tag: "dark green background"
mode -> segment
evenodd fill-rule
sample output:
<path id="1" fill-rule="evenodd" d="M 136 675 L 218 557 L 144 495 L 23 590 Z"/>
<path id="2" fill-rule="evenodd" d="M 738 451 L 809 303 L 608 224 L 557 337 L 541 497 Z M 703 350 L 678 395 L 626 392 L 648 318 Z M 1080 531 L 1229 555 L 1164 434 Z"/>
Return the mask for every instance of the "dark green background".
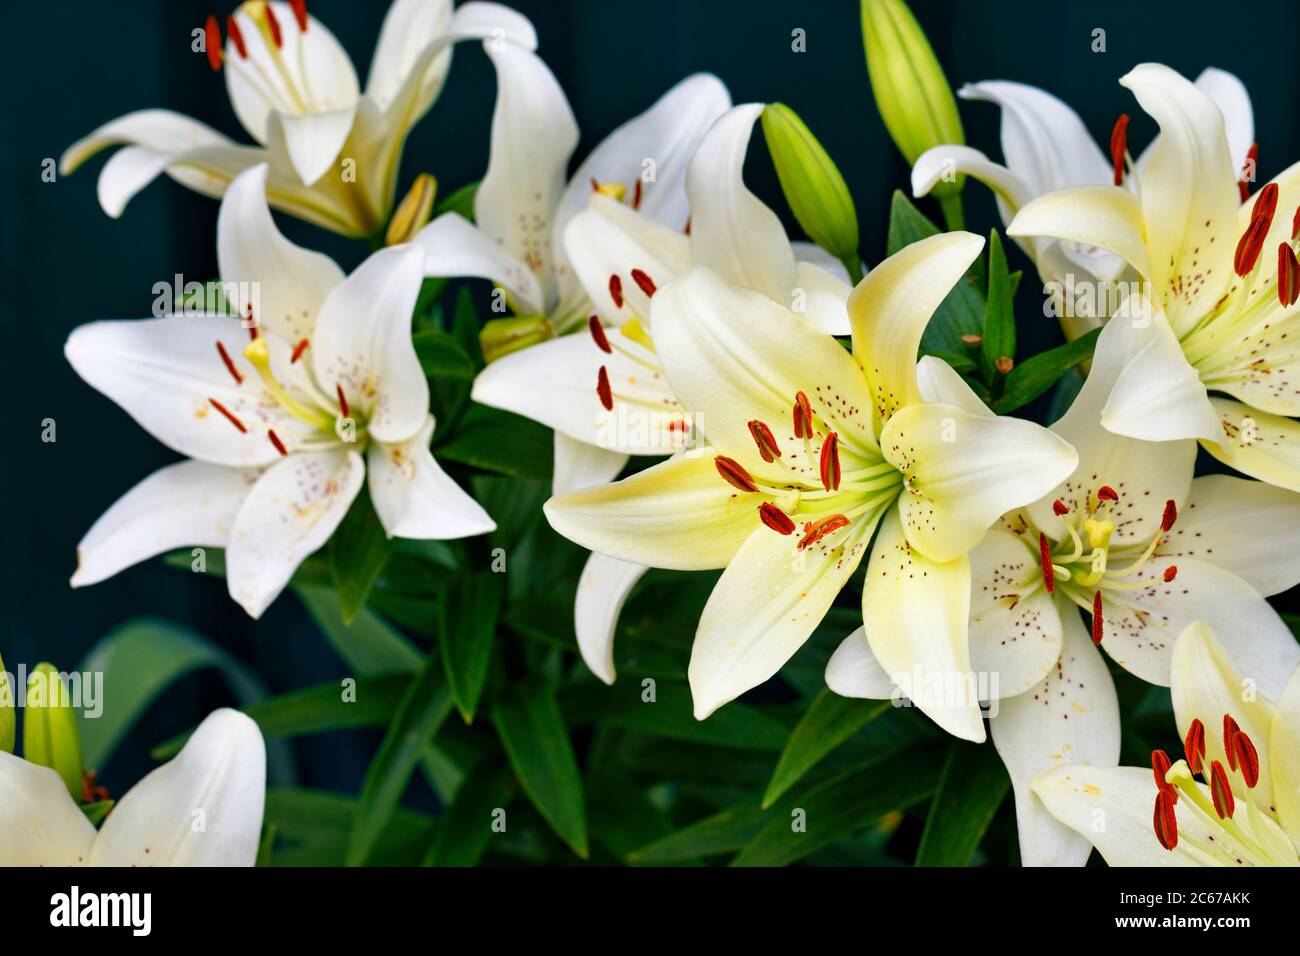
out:
<path id="1" fill-rule="evenodd" d="M 228 599 L 223 582 L 146 563 L 90 589 L 69 590 L 76 541 L 113 500 L 173 455 L 73 374 L 61 354 L 69 330 L 96 318 L 147 316 L 157 280 L 215 278 L 215 203 L 162 178 L 134 199 L 120 220 L 106 218 L 94 197 L 101 157 L 73 176 L 43 183 L 40 164 L 104 121 L 143 107 L 169 107 L 246 141 L 226 98 L 224 83 L 190 47 L 190 31 L 212 11 L 223 17 L 232 9 L 174 0 L 133 0 L 112 4 L 65 2 L 6 5 L 4 58 L 2 296 L 4 339 L 0 388 L 4 441 L 0 649 L 10 667 L 47 658 L 70 669 L 97 639 L 122 620 L 149 613 L 186 623 L 252 663 L 276 692 L 339 676 L 341 667 L 290 595 L 283 598 L 256 624 Z M 868 90 L 855 2 L 759 0 L 521 2 L 514 4 L 538 26 L 541 53 L 567 90 L 582 130 L 579 158 L 615 126 L 691 71 L 712 70 L 727 83 L 736 102 L 783 100 L 800 113 L 840 165 L 857 201 L 864 257 L 870 264 L 882 257 L 889 195 L 907 182 L 907 168 L 884 133 Z M 996 77 L 1035 83 L 1064 97 L 1103 142 L 1120 111 L 1135 113 L 1130 135 L 1140 147 L 1153 127 L 1115 80 L 1137 62 L 1158 59 L 1194 77 L 1207 63 L 1231 70 L 1245 80 L 1255 104 L 1261 178 L 1269 178 L 1297 157 L 1296 3 L 1084 2 L 917 2 L 913 4 L 954 84 Z M 419 171 L 434 172 L 446 191 L 482 176 L 495 83 L 481 50 L 460 46 L 445 93 L 407 142 L 402 187 Z M 105 776 L 118 791 L 146 767 L 145 748 L 227 700 L 218 682 L 196 677 L 173 689 Z M 305 784 L 354 790 L 375 743 L 353 734 L 312 738 L 297 744 Z M 311 0 L 310 7 L 348 47 L 363 81 L 386 2 Z M 1025 351 L 1056 342 L 1055 324 L 1041 317 L 1037 283 L 1022 285 L 1019 311 Z M 997 110 L 989 104 L 961 104 L 969 142 L 997 156 Z M 358 261 L 360 246 L 286 219 L 282 226 L 296 240 L 330 252 L 348 269 Z M 760 147 L 751 162 L 750 185 L 785 214 L 768 160 Z M 995 222 L 987 191 L 976 185 L 967 190 L 970 226 L 985 231 Z M 1106 29 L 1108 52 L 1091 53 L 1092 30 Z M 41 443 L 41 421 L 57 421 L 57 443 Z M 806 30 L 807 52 L 791 52 L 791 30 Z M 1012 268 L 1028 266 L 1016 250 Z"/>

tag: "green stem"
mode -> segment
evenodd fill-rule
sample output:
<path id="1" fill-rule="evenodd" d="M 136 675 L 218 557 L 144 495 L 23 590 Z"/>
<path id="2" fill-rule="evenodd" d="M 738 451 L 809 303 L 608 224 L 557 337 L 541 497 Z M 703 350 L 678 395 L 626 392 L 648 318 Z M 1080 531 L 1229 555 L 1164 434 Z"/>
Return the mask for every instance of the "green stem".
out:
<path id="1" fill-rule="evenodd" d="M 841 260 L 845 266 L 850 276 L 851 284 L 855 286 L 861 281 L 864 276 L 860 257 L 855 251 L 847 255 Z"/>
<path id="2" fill-rule="evenodd" d="M 946 225 L 948 231 L 954 231 L 963 230 L 965 226 L 964 219 L 964 212 L 960 192 L 939 197 L 939 201 Z"/>

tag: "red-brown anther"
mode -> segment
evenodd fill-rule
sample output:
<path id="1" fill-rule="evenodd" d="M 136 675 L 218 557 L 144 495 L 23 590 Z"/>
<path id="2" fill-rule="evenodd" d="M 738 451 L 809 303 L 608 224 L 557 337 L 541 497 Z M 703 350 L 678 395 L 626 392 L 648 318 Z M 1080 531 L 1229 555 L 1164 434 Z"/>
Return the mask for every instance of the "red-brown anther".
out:
<path id="1" fill-rule="evenodd" d="M 1166 775 L 1173 763 L 1165 751 L 1157 749 L 1152 751 L 1151 760 L 1153 774 L 1158 789 L 1162 791 L 1174 791 L 1174 787 L 1166 781 Z"/>
<path id="2" fill-rule="evenodd" d="M 1102 486 L 1097 493 L 1099 501 L 1106 501 L 1117 502 L 1119 499 L 1119 495 L 1114 489 L 1109 486 Z"/>
<path id="3" fill-rule="evenodd" d="M 823 443 L 820 455 L 820 475 L 824 489 L 830 491 L 839 489 L 841 482 L 841 470 L 838 449 L 838 434 L 832 431 L 828 433 Z"/>
<path id="4" fill-rule="evenodd" d="M 223 404 L 212 398 L 209 399 L 210 404 L 229 421 L 242 433 L 246 433 L 247 429 L 240 419 L 227 409 Z"/>
<path id="5" fill-rule="evenodd" d="M 341 413 L 344 418 L 350 417 L 350 412 L 348 402 L 344 391 L 341 384 L 336 384 L 336 392 Z"/>
<path id="6" fill-rule="evenodd" d="M 1093 606 L 1093 610 L 1091 631 L 1094 644 L 1099 646 L 1102 642 L 1104 634 L 1103 605 L 1102 592 L 1098 590 L 1094 593 Z"/>
<path id="7" fill-rule="evenodd" d="M 642 269 L 631 269 L 631 277 L 641 290 L 648 297 L 652 297 L 656 291 L 655 283 L 651 279 Z"/>
<path id="8" fill-rule="evenodd" d="M 1184 740 L 1184 751 L 1190 771 L 1194 774 L 1201 772 L 1206 751 L 1204 724 L 1199 718 L 1195 718 L 1189 727 Z"/>
<path id="9" fill-rule="evenodd" d="M 234 14 L 227 17 L 227 31 L 241 59 L 247 59 L 248 55 L 247 48 L 240 28 Z"/>
<path id="10" fill-rule="evenodd" d="M 752 420 L 747 423 L 750 432 L 756 444 L 761 457 L 766 462 L 772 462 L 782 454 L 769 427 L 759 420 Z"/>
<path id="11" fill-rule="evenodd" d="M 1238 184 L 1240 200 L 1243 204 L 1250 196 L 1250 183 L 1254 178 L 1254 171 L 1257 165 L 1259 148 L 1257 143 L 1252 143 L 1248 150 L 1246 159 L 1241 170 Z"/>
<path id="12" fill-rule="evenodd" d="M 638 210 L 642 200 L 643 192 L 642 179 L 638 176 L 635 181 L 632 202 L 631 206 L 633 210 Z"/>
<path id="13" fill-rule="evenodd" d="M 691 234 L 692 221 L 689 215 L 684 225 L 683 234 L 689 237 Z M 1297 213 L 1300 218 L 1300 208 Z"/>
<path id="14" fill-rule="evenodd" d="M 1260 191 L 1252 208 L 1252 220 L 1263 219 L 1271 226 L 1277 207 L 1279 195 L 1279 188 L 1276 182 L 1270 182 Z"/>
<path id="15" fill-rule="evenodd" d="M 590 182 L 591 188 L 593 192 L 600 192 L 600 184 L 596 177 L 590 177 Z"/>
<path id="16" fill-rule="evenodd" d="M 278 436 L 274 430 L 268 430 L 267 434 L 270 441 L 281 456 L 287 457 L 289 453 L 286 447 Z"/>
<path id="17" fill-rule="evenodd" d="M 783 535 L 791 535 L 795 529 L 795 525 L 792 519 L 771 502 L 764 502 L 759 507 L 760 518 L 766 526 Z"/>
<path id="18" fill-rule="evenodd" d="M 1161 532 L 1167 532 L 1172 529 L 1177 519 L 1178 514 L 1176 504 L 1173 499 L 1168 499 L 1165 504 L 1162 515 L 1161 528 Z"/>
<path id="19" fill-rule="evenodd" d="M 243 377 L 236 367 L 225 347 L 220 341 L 216 341 L 216 347 L 219 353 L 220 357 L 228 371 L 235 380 L 237 385 L 242 385 Z"/>
<path id="20" fill-rule="evenodd" d="M 1257 785 L 1259 778 L 1259 759 L 1256 747 L 1244 731 L 1238 731 L 1234 738 L 1235 761 L 1247 787 L 1252 789 Z"/>
<path id="21" fill-rule="evenodd" d="M 1285 308 L 1290 307 L 1300 298 L 1300 262 L 1289 243 L 1280 243 L 1278 250 L 1277 289 L 1280 304 Z"/>
<path id="22" fill-rule="evenodd" d="M 805 526 L 805 533 L 797 545 L 797 550 L 803 550 L 822 538 L 849 525 L 851 520 L 842 515 L 833 515 Z"/>
<path id="23" fill-rule="evenodd" d="M 1253 218 L 1241 238 L 1234 253 L 1234 271 L 1239 276 L 1244 277 L 1250 274 L 1259 259 L 1271 223 L 1268 218 Z"/>
<path id="24" fill-rule="evenodd" d="M 305 32 L 308 27 L 308 14 L 306 0 L 290 0 L 291 6 L 300 31 Z"/>
<path id="25" fill-rule="evenodd" d="M 1178 842 L 1177 821 L 1174 809 L 1176 798 L 1176 792 L 1171 790 L 1159 790 L 1155 798 L 1153 823 L 1155 833 L 1160 844 L 1166 849 L 1171 851 L 1175 849 Z"/>
<path id="26" fill-rule="evenodd" d="M 1231 715 L 1225 714 L 1223 718 L 1223 746 L 1229 766 L 1233 771 L 1237 769 L 1235 745 L 1235 738 L 1240 732 L 1239 726 Z"/>
<path id="27" fill-rule="evenodd" d="M 613 411 L 613 395 L 606 366 L 601 366 L 598 374 L 597 393 L 603 407 L 608 411 Z"/>
<path id="28" fill-rule="evenodd" d="M 1069 512 L 1069 508 L 1064 502 L 1059 499 L 1055 499 L 1052 506 L 1054 514 L 1058 516 L 1064 516 Z"/>
<path id="29" fill-rule="evenodd" d="M 1051 551 L 1050 544 L 1045 533 L 1040 532 L 1039 539 L 1040 562 L 1045 589 L 1049 594 L 1054 592 L 1054 570 L 1051 558 Z"/>
<path id="30" fill-rule="evenodd" d="M 757 492 L 757 486 L 747 471 L 736 460 L 718 454 L 715 458 L 715 467 L 724 480 L 733 486 L 744 492 Z"/>
<path id="31" fill-rule="evenodd" d="M 96 784 L 96 770 L 82 770 L 83 784 L 82 803 L 92 803 L 110 800 L 110 792 L 106 787 Z"/>
<path id="32" fill-rule="evenodd" d="M 608 354 L 612 354 L 612 349 L 609 342 L 602 324 L 597 315 L 591 315 L 588 322 L 588 326 L 590 333 L 598 348 L 602 351 Z"/>
<path id="33" fill-rule="evenodd" d="M 222 64 L 222 54 L 220 32 L 218 21 L 214 15 L 209 15 L 205 23 L 205 45 L 206 55 L 210 66 L 213 71 L 220 71 Z"/>
<path id="34" fill-rule="evenodd" d="M 1130 120 L 1129 114 L 1124 113 L 1119 116 L 1112 130 L 1110 142 L 1110 151 L 1113 169 L 1113 185 L 1118 186 L 1123 185 L 1125 166 L 1125 158 L 1127 150 L 1127 130 Z"/>
<path id="35" fill-rule="evenodd" d="M 1221 819 L 1231 818 L 1235 810 L 1235 799 L 1226 772 L 1221 764 L 1217 760 L 1211 762 L 1211 777 L 1210 782 L 1211 794 L 1215 811 Z"/>
<path id="36" fill-rule="evenodd" d="M 280 26 L 275 16 L 270 3 L 266 3 L 263 7 L 270 32 L 274 43 L 277 48 L 283 48 L 283 38 Z"/>
<path id="37" fill-rule="evenodd" d="M 1291 238 L 1293 240 L 1300 238 L 1300 206 L 1298 206 L 1293 216 L 1293 220 Z"/>
<path id="38" fill-rule="evenodd" d="M 793 430 L 796 438 L 811 438 L 813 434 L 811 405 L 804 391 L 797 391 L 793 411 Z"/>
<path id="39" fill-rule="evenodd" d="M 1162 577 L 1164 582 L 1171 582 L 1175 579 L 1178 572 L 1178 569 L 1176 565 L 1169 565 L 1163 573 Z"/>
<path id="40" fill-rule="evenodd" d="M 304 337 L 295 345 L 291 355 L 291 364 L 295 364 L 301 357 L 309 345 L 309 339 Z"/>
<path id="41" fill-rule="evenodd" d="M 616 308 L 623 308 L 623 295 L 621 278 L 616 274 L 610 276 L 609 283 L 609 292 Z"/>

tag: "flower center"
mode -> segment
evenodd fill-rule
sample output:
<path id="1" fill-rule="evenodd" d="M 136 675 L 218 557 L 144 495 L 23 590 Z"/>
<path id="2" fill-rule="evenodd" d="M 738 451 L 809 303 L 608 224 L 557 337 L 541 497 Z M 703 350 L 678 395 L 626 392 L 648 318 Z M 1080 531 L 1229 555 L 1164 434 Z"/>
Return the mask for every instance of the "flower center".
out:
<path id="1" fill-rule="evenodd" d="M 325 108 L 316 101 L 306 72 L 301 40 L 309 24 L 305 0 L 291 0 L 291 6 L 298 29 L 296 54 L 290 63 L 282 54 L 286 40 L 284 27 L 276 16 L 271 4 L 262 0 L 246 0 L 238 10 L 252 21 L 261 35 L 269 55 L 269 67 L 258 58 L 250 57 L 247 40 L 235 15 L 228 16 L 226 24 L 227 32 L 238 58 L 226 61 L 229 68 L 236 71 L 261 97 L 270 109 L 290 115 L 303 115 Z M 222 62 L 219 26 L 215 17 L 208 17 L 205 40 L 209 61 L 214 70 L 220 69 Z"/>

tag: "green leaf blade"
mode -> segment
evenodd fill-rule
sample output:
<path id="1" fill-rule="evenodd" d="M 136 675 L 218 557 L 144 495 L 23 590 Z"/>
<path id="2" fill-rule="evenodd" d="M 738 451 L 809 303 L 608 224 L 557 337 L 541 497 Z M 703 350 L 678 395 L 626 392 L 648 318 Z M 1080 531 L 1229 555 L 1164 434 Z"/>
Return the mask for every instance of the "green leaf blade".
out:
<path id="1" fill-rule="evenodd" d="M 843 697 L 823 688 L 791 733 L 763 797 L 762 808 L 768 808 L 822 759 L 872 721 L 889 710 L 891 706 L 890 701 L 870 701 Z"/>

